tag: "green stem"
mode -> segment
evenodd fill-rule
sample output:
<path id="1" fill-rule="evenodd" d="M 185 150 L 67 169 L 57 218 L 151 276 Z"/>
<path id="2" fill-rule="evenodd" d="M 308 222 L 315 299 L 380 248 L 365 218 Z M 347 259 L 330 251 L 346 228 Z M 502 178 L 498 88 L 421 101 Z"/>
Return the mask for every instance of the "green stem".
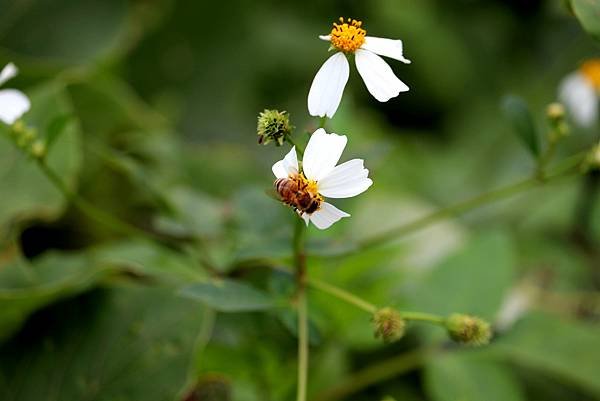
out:
<path id="1" fill-rule="evenodd" d="M 342 381 L 325 391 L 315 397 L 314 401 L 335 401 L 345 399 L 359 391 L 381 381 L 387 380 L 417 368 L 437 351 L 439 347 L 430 347 L 428 348 L 418 348 L 400 355 L 372 365 L 351 375 Z"/>
<path id="2" fill-rule="evenodd" d="M 327 120 L 327 117 L 325 116 L 323 117 L 321 117 L 319 123 L 319 128 L 325 128 Z"/>
<path id="3" fill-rule="evenodd" d="M 300 154 L 302 157 L 304 154 L 304 148 L 296 143 L 289 135 L 287 136 L 286 137 L 286 141 L 292 146 L 296 148 L 296 149 Z"/>
<path id="4" fill-rule="evenodd" d="M 314 278 L 310 278 L 307 282 L 312 287 L 320 290 L 357 307 L 367 312 L 372 314 L 376 312 L 378 308 L 374 305 L 363 299 L 345 290 L 322 281 Z"/>
<path id="5" fill-rule="evenodd" d="M 352 254 L 385 244 L 400 237 L 413 233 L 433 224 L 446 219 L 454 215 L 458 215 L 481 206 L 499 201 L 520 193 L 543 185 L 549 182 L 563 177 L 574 172 L 578 172 L 584 153 L 582 153 L 566 159 L 550 173 L 544 174 L 541 177 L 537 175 L 517 182 L 510 185 L 481 194 L 469 199 L 441 209 L 410 222 L 388 230 L 359 242 L 354 247 L 331 256 L 337 257 Z"/>
<path id="6" fill-rule="evenodd" d="M 294 235 L 293 243 L 297 285 L 297 301 L 298 323 L 298 376 L 297 401 L 306 401 L 309 353 L 308 344 L 308 316 L 306 294 L 306 265 L 305 242 L 306 227 L 303 220 L 296 217 L 297 220 Z"/>
<path id="7" fill-rule="evenodd" d="M 400 311 L 399 313 L 403 319 L 408 320 L 417 321 L 421 321 L 441 325 L 445 325 L 445 319 L 444 317 L 427 313 L 418 312 L 414 312 Z"/>
<path id="8" fill-rule="evenodd" d="M 99 223 L 114 231 L 125 235 L 140 236 L 154 240 L 159 239 L 152 234 L 123 221 L 97 208 L 74 192 L 70 190 L 64 181 L 46 164 L 44 160 L 38 160 L 38 165 L 42 171 L 52 183 L 62 194 L 68 200 L 82 212 Z"/>

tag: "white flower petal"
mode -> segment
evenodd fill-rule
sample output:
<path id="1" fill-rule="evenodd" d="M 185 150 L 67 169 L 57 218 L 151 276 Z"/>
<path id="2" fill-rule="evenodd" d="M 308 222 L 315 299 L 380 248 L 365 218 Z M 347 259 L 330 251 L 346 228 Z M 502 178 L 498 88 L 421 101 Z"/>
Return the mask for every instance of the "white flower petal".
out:
<path id="1" fill-rule="evenodd" d="M 305 221 L 307 227 L 309 225 L 310 217 L 310 215 L 306 213 L 302 212 L 298 212 L 301 218 Z"/>
<path id="2" fill-rule="evenodd" d="M 404 92 L 409 90 L 408 86 L 398 79 L 388 64 L 379 56 L 368 50 L 359 49 L 355 51 L 356 66 L 368 90 L 378 101 L 385 102 L 394 97 L 398 96 L 400 92 Z"/>
<path id="3" fill-rule="evenodd" d="M 559 100 L 564 104 L 573 120 L 579 125 L 583 127 L 590 127 L 598 120 L 598 96 L 593 87 L 581 73 L 572 73 L 565 78 L 561 83 L 559 89 Z"/>
<path id="4" fill-rule="evenodd" d="M 303 164 L 303 171 L 305 176 L 310 180 L 318 181 L 326 176 L 332 171 L 339 160 L 347 142 L 347 137 L 343 135 L 338 135 L 334 133 L 327 134 L 325 130 L 321 128 L 313 133 L 308 143 L 304 153 Z"/>
<path id="5" fill-rule="evenodd" d="M 18 74 L 18 70 L 16 66 L 12 63 L 9 63 L 4 67 L 0 73 L 0 85 L 1 85 L 7 81 L 14 77 Z"/>
<path id="6" fill-rule="evenodd" d="M 319 193 L 326 197 L 333 198 L 346 198 L 355 196 L 367 190 L 373 184 L 372 180 L 368 178 L 369 171 L 364 168 L 364 161 L 360 159 L 353 159 L 337 166 L 326 176 L 318 182 L 318 189 Z"/>
<path id="7" fill-rule="evenodd" d="M 11 125 L 30 109 L 30 102 L 26 95 L 19 91 L 14 89 L 8 89 L 0 91 L 0 120 L 6 124 Z"/>
<path id="8" fill-rule="evenodd" d="M 312 83 L 308 97 L 308 105 L 309 113 L 313 116 L 327 117 L 331 118 L 335 113 L 341 101 L 344 89 L 349 77 L 349 64 L 345 56 L 342 52 L 338 52 L 329 58 L 318 71 Z"/>
<path id="9" fill-rule="evenodd" d="M 338 209 L 334 206 L 326 202 L 323 202 L 318 210 L 310 215 L 310 221 L 318 228 L 322 230 L 329 228 L 332 224 L 340 220 L 341 218 L 350 216 L 351 215 Z"/>
<path id="10" fill-rule="evenodd" d="M 331 39 L 331 35 L 319 35 L 319 39 L 326 41 L 330 41 Z"/>
<path id="11" fill-rule="evenodd" d="M 397 60 L 407 64 L 412 62 L 403 56 L 403 44 L 401 40 L 395 40 L 391 39 L 374 37 L 366 36 L 364 44 L 360 47 L 363 49 L 368 50 L 381 56 L 389 57 Z"/>
<path id="12" fill-rule="evenodd" d="M 298 163 L 296 151 L 295 146 L 294 146 L 283 159 L 277 162 L 272 166 L 272 170 L 274 174 L 277 178 L 286 178 L 290 176 L 298 173 Z"/>

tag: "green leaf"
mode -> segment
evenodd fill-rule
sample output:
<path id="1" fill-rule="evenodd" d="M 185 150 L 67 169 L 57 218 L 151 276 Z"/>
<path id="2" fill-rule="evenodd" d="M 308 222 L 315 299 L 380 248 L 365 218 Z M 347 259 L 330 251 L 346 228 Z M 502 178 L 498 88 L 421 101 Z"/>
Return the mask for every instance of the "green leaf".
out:
<path id="1" fill-rule="evenodd" d="M 565 382 L 577 385 L 600 397 L 600 379 L 598 374 L 600 341 L 600 327 L 575 321 L 566 320 L 548 315 L 540 314 L 533 314 L 517 323 L 511 331 L 497 340 L 490 349 L 497 352 L 502 356 L 522 365 L 551 374 Z"/>
<path id="2" fill-rule="evenodd" d="M 454 352 L 431 358 L 425 368 L 425 388 L 427 393 L 432 401 L 521 401 L 525 399 L 519 384 L 509 368 L 499 363 L 476 358 L 464 352 Z"/>
<path id="3" fill-rule="evenodd" d="M 504 114 L 512 125 L 515 132 L 524 145 L 533 156 L 539 156 L 541 152 L 540 136 L 537 131 L 527 103 L 521 98 L 517 96 L 510 95 L 505 97 L 502 102 L 502 109 Z"/>
<path id="4" fill-rule="evenodd" d="M 43 174 L 35 162 L 23 154 L 12 142 L 3 131 L 0 135 L 0 195 L 0 228 L 13 218 L 35 215 L 45 217 L 53 217 L 61 210 L 65 203 L 64 197 L 49 181 Z M 54 121 L 71 112 L 71 103 L 63 88 L 59 85 L 53 84 L 46 84 L 30 92 L 32 108 L 23 118 L 27 125 L 36 129 L 42 139 L 51 141 L 47 157 L 47 164 L 66 182 L 70 185 L 74 185 L 81 164 L 80 133 L 77 124 L 68 124 L 57 133 L 53 133 L 51 138 L 46 130 Z"/>
<path id="5" fill-rule="evenodd" d="M 411 306 L 417 310 L 446 315 L 456 312 L 473 314 L 492 321 L 502 302 L 506 291 L 510 288 L 514 278 L 516 261 L 512 244 L 508 237 L 501 233 L 478 234 L 465 249 L 449 258 L 436 267 L 432 271 L 415 290 Z"/>
<path id="6" fill-rule="evenodd" d="M 573 11 L 583 27 L 587 32 L 598 39 L 600 39 L 600 0 L 571 0 Z"/>
<path id="7" fill-rule="evenodd" d="M 230 280 L 216 280 L 209 282 L 197 283 L 184 287 L 180 293 L 184 296 L 197 300 L 219 311 L 226 312 L 242 312 L 263 310 L 273 308 L 275 304 L 274 300 L 266 293 L 245 284 Z"/>
<path id="8" fill-rule="evenodd" d="M 179 399 L 191 365 L 195 340 L 203 324 L 204 314 L 198 306 L 174 295 L 171 290 L 133 286 L 119 286 L 113 289 L 95 291 L 73 300 L 56 305 L 31 319 L 17 338 L 0 348 L 0 399 L 7 401 L 60 400 L 94 400 L 101 401 L 130 400 L 160 401 Z"/>

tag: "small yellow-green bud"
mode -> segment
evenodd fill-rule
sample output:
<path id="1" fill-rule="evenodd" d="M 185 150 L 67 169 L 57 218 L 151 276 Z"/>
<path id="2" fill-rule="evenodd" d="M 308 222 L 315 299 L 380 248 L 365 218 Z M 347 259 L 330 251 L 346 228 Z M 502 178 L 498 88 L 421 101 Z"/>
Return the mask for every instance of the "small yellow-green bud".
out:
<path id="1" fill-rule="evenodd" d="M 45 143 L 41 140 L 36 140 L 31 146 L 30 152 L 33 157 L 39 159 L 43 159 L 46 155 L 47 149 Z"/>
<path id="2" fill-rule="evenodd" d="M 555 102 L 548 105 L 546 111 L 547 116 L 549 120 L 554 121 L 562 119 L 564 119 L 565 115 L 565 109 L 564 107 L 561 103 Z"/>
<path id="3" fill-rule="evenodd" d="M 584 172 L 591 170 L 600 170 L 600 144 L 597 144 L 592 148 L 586 156 L 583 163 L 583 167 Z"/>
<path id="4" fill-rule="evenodd" d="M 384 342 L 389 343 L 394 342 L 403 337 L 406 324 L 399 312 L 389 307 L 385 307 L 375 312 L 373 316 L 374 332 L 376 338 L 381 338 Z"/>
<path id="5" fill-rule="evenodd" d="M 459 314 L 451 314 L 446 320 L 446 326 L 449 336 L 455 341 L 462 344 L 478 346 L 489 344 L 492 334 L 490 324 L 482 319 L 474 316 Z"/>
<path id="6" fill-rule="evenodd" d="M 18 136 L 25 132 L 26 127 L 23 121 L 21 120 L 17 120 L 17 121 L 13 123 L 11 133 L 16 136 Z"/>
<path id="7" fill-rule="evenodd" d="M 273 141 L 278 146 L 282 146 L 284 143 L 287 136 L 291 135 L 293 127 L 290 123 L 289 116 L 286 111 L 271 110 L 265 109 L 258 117 L 257 132 L 259 144 L 267 144 Z"/>

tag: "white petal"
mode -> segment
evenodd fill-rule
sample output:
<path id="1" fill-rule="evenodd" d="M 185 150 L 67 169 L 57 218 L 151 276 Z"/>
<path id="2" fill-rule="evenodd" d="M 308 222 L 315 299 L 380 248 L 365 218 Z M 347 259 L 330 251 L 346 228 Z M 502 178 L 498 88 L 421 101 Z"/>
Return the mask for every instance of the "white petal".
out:
<path id="1" fill-rule="evenodd" d="M 355 196 L 367 190 L 373 183 L 371 179 L 367 178 L 369 171 L 364 168 L 364 161 L 360 159 L 353 159 L 337 166 L 325 177 L 318 182 L 318 189 L 319 193 L 326 197 L 335 198 L 346 198 Z"/>
<path id="2" fill-rule="evenodd" d="M 331 35 L 319 35 L 319 39 L 326 41 L 330 41 L 331 39 Z"/>
<path id="3" fill-rule="evenodd" d="M 0 120 L 9 125 L 11 125 L 25 113 L 30 109 L 30 102 L 26 95 L 17 90 L 11 89 L 8 89 L 0 91 Z"/>
<path id="4" fill-rule="evenodd" d="M 403 56 L 403 44 L 401 40 L 395 40 L 391 39 L 374 37 L 366 36 L 364 44 L 360 47 L 363 49 L 368 50 L 381 56 L 389 57 L 397 60 L 407 64 L 412 62 Z"/>
<path id="5" fill-rule="evenodd" d="M 305 222 L 307 226 L 308 226 L 310 219 L 310 215 L 306 213 L 302 212 L 299 212 L 300 216 Z"/>
<path id="6" fill-rule="evenodd" d="M 14 77 L 18 74 L 18 70 L 16 66 L 12 63 L 8 63 L 3 69 L 0 73 L 0 85 L 1 85 L 7 81 Z"/>
<path id="7" fill-rule="evenodd" d="M 590 127 L 598 120 L 598 97 L 593 87 L 581 73 L 572 73 L 561 82 L 559 90 L 559 100 L 564 104 L 574 121 L 579 125 L 583 127 Z"/>
<path id="8" fill-rule="evenodd" d="M 409 90 L 408 86 L 398 79 L 390 67 L 381 57 L 370 51 L 359 49 L 355 51 L 356 65 L 357 68 L 370 93 L 380 102 L 385 102 L 394 97 L 398 96 L 400 92 L 404 92 Z"/>
<path id="9" fill-rule="evenodd" d="M 339 160 L 347 142 L 347 137 L 343 135 L 338 135 L 334 133 L 327 134 L 324 129 L 320 128 L 313 133 L 308 143 L 304 153 L 303 164 L 303 170 L 306 177 L 310 180 L 318 181 L 326 176 L 332 171 Z"/>
<path id="10" fill-rule="evenodd" d="M 272 166 L 272 170 L 274 174 L 277 178 L 286 178 L 290 176 L 298 173 L 298 164 L 296 151 L 294 146 L 292 148 L 284 158 L 284 159 L 277 162 Z"/>
<path id="11" fill-rule="evenodd" d="M 312 83 L 308 97 L 308 105 L 309 113 L 313 116 L 327 117 L 331 118 L 335 113 L 341 101 L 344 89 L 349 77 L 349 64 L 345 56 L 342 52 L 338 52 L 329 58 L 318 71 Z"/>
<path id="12" fill-rule="evenodd" d="M 326 202 L 323 202 L 318 210 L 310 215 L 310 221 L 318 228 L 322 230 L 329 228 L 332 224 L 338 221 L 342 218 L 351 216 L 349 214 L 338 209 L 333 205 Z"/>

